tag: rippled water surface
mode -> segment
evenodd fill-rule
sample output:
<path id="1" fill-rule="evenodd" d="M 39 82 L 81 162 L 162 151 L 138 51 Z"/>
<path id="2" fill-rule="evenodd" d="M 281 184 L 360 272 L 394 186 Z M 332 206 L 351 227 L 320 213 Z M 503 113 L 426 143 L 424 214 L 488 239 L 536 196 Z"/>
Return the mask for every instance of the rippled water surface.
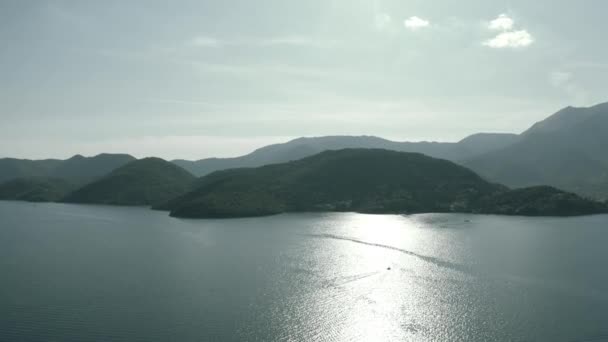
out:
<path id="1" fill-rule="evenodd" d="M 608 215 L 566 219 L 433 214 L 407 216 L 379 216 L 352 214 L 293 214 L 266 218 L 227 220 L 181 220 L 168 217 L 166 213 L 136 208 L 0 202 L 0 341 L 565 341 L 608 341 Z"/>

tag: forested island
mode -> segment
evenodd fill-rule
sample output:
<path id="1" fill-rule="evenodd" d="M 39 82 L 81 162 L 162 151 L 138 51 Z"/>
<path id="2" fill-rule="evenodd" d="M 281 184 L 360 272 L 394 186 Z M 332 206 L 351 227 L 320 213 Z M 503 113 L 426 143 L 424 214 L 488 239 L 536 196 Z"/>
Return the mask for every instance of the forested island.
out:
<path id="1" fill-rule="evenodd" d="M 469 169 L 446 160 L 433 158 L 420 154 L 374 149 L 345 149 L 336 151 L 328 151 L 296 161 L 254 168 L 219 171 L 199 179 L 193 190 L 156 208 L 170 210 L 172 216 L 194 218 L 222 218 L 260 216 L 291 212 L 330 211 L 338 212 L 393 213 L 454 212 L 511 215 L 544 216 L 560 216 L 583 215 L 608 212 L 605 204 L 547 186 L 543 186 L 512 190 L 502 185 L 486 181 Z"/>

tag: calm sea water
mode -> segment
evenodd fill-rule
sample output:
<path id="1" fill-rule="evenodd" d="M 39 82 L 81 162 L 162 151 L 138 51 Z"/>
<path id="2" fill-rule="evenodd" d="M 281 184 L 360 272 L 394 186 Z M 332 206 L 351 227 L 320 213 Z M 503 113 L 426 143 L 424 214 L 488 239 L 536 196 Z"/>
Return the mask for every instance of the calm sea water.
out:
<path id="1" fill-rule="evenodd" d="M 565 341 L 608 341 L 608 215 L 566 219 L 434 214 L 407 216 L 379 216 L 352 214 L 293 214 L 266 218 L 227 220 L 181 220 L 168 217 L 166 213 L 137 208 L 0 202 L 0 341 Z"/>

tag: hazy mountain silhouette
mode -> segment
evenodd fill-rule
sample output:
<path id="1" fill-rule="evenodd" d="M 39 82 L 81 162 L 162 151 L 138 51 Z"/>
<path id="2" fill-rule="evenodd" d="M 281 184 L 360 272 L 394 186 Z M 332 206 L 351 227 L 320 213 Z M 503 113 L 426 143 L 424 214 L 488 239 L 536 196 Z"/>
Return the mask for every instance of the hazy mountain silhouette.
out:
<path id="1" fill-rule="evenodd" d="M 218 170 L 245 167 L 254 167 L 300 159 L 327 150 L 336 150 L 346 148 L 377 148 L 407 152 L 415 152 L 456 162 L 470 168 L 489 180 L 515 187 L 549 185 L 595 198 L 608 198 L 608 154 L 604 151 L 608 143 L 608 102 L 587 108 L 567 107 L 544 120 L 535 124 L 522 134 L 474 134 L 456 143 L 419 142 L 397 142 L 370 136 L 335 136 L 311 138 L 300 138 L 281 144 L 270 145 L 259 149 L 245 156 L 233 158 L 214 158 L 195 161 L 177 160 L 173 161 L 199 177 Z"/>
<path id="2" fill-rule="evenodd" d="M 536 124 L 520 135 L 520 139 L 510 146 L 470 159 L 463 164 L 488 179 L 516 187 L 546 184 L 590 196 L 604 198 L 608 196 L 608 154 L 605 150 L 608 145 L 608 103 L 588 108 L 579 108 L 569 107 Z"/>
<path id="3" fill-rule="evenodd" d="M 120 167 L 135 160 L 133 156 L 126 154 L 109 154 L 103 153 L 92 157 L 85 157 L 77 155 L 59 164 L 56 168 L 52 169 L 49 176 L 55 178 L 65 179 L 76 183 L 83 184 L 99 178 Z"/>
<path id="4" fill-rule="evenodd" d="M 314 155 L 327 150 L 338 150 L 348 148 L 374 148 L 398 151 L 422 153 L 429 156 L 456 161 L 469 159 L 481 154 L 502 148 L 514 142 L 518 136 L 514 134 L 492 134 L 484 133 L 473 135 L 455 143 L 421 142 L 396 142 L 372 136 L 331 136 L 307 138 L 299 138 L 285 143 L 266 146 L 244 156 L 232 158 L 210 158 L 197 161 L 175 160 L 173 162 L 199 177 L 215 171 L 233 168 L 250 167 L 255 167 L 295 160 Z"/>
<path id="5" fill-rule="evenodd" d="M 102 178 L 79 189 L 68 195 L 63 201 L 73 203 L 85 203 L 127 205 L 150 205 L 164 202 L 186 192 L 195 180 L 194 176 L 185 170 L 167 161 L 157 158 L 147 158 L 133 161 L 111 172 Z"/>
<path id="6" fill-rule="evenodd" d="M 268 215 L 286 212 L 315 211 L 350 211 L 374 213 L 463 212 L 521 215 L 574 215 L 607 212 L 604 204 L 583 199 L 574 194 L 566 193 L 549 187 L 512 191 L 501 185 L 489 183 L 470 170 L 446 160 L 432 158 L 421 154 L 374 149 L 346 149 L 335 151 L 328 151 L 296 161 L 250 169 L 237 169 L 215 172 L 199 180 L 194 190 L 159 207 L 171 210 L 171 215 L 181 217 L 239 217 Z"/>
<path id="7" fill-rule="evenodd" d="M 94 180 L 106 174 L 115 169 L 135 160 L 135 157 L 125 154 L 100 154 L 93 157 L 84 157 L 80 155 L 75 156 L 66 160 L 48 159 L 50 160 L 31 160 L 8 158 L 0 159 L 0 183 L 19 178 L 45 178 L 62 179 L 75 184 L 84 184 Z"/>
<path id="8" fill-rule="evenodd" d="M 45 177 L 49 175 L 51 171 L 64 161 L 56 159 L 38 160 L 33 160 L 10 158 L 2 158 L 0 161 L 0 183 L 13 179 L 20 178 Z"/>
<path id="9" fill-rule="evenodd" d="M 604 152 L 608 143 L 608 103 L 586 108 L 567 107 L 533 126 L 521 134 L 493 134 L 485 133 L 475 134 L 455 143 L 421 142 L 397 142 L 371 136 L 334 136 L 299 138 L 285 143 L 266 146 L 258 149 L 249 154 L 233 158 L 212 158 L 196 161 L 176 160 L 172 162 L 197 176 L 203 176 L 219 170 L 248 167 L 255 167 L 286 162 L 311 156 L 327 150 L 338 150 L 348 148 L 368 148 L 421 153 L 432 157 L 445 159 L 459 163 L 473 170 L 488 180 L 516 187 L 548 185 L 596 198 L 608 198 L 608 154 Z M 135 159 L 131 156 L 122 154 L 101 154 L 94 157 L 75 156 L 67 160 L 40 160 L 0 159 L 0 182 L 18 178 L 42 178 L 63 179 L 76 184 L 88 183 Z"/>

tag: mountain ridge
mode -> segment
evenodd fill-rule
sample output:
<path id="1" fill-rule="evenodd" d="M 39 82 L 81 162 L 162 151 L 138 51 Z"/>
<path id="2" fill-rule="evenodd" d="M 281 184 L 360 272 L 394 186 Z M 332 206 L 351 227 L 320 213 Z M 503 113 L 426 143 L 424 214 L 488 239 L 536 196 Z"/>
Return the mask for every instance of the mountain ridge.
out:
<path id="1" fill-rule="evenodd" d="M 538 185 L 549 185 L 599 199 L 608 199 L 608 156 L 605 152 L 605 148 L 608 144 L 608 103 L 604 103 L 586 108 L 568 107 L 537 123 L 523 133 L 520 139 L 510 146 L 468 160 L 462 163 L 489 179 L 514 187 Z"/>
<path id="2" fill-rule="evenodd" d="M 187 191 L 194 180 L 194 176 L 178 166 L 162 159 L 152 157 L 133 161 L 121 167 L 114 170 L 102 178 L 76 190 L 62 199 L 63 202 L 72 203 L 125 205 L 152 205 L 166 201 Z"/>
<path id="3" fill-rule="evenodd" d="M 4 158 L 0 159 L 0 183 L 19 178 L 37 178 L 62 179 L 77 184 L 84 184 L 104 175 L 113 170 L 131 161 L 136 160 L 133 156 L 126 154 L 119 154 L 101 153 L 91 157 L 85 157 L 79 154 L 73 156 L 65 160 L 57 159 L 47 159 L 39 160 L 8 158 Z"/>
<path id="4" fill-rule="evenodd" d="M 369 213 L 397 213 L 456 212 L 513 215 L 548 216 L 560 216 L 579 215 L 608 212 L 608 208 L 603 204 L 549 187 L 541 187 L 513 191 L 502 185 L 488 182 L 469 169 L 449 161 L 426 156 L 422 154 L 375 149 L 344 149 L 325 151 L 313 156 L 290 162 L 259 167 L 218 171 L 200 179 L 193 190 L 158 207 L 170 211 L 171 216 L 194 218 L 222 218 L 262 216 L 288 212 L 317 211 L 349 211 Z"/>
<path id="5" fill-rule="evenodd" d="M 486 179 L 513 187 L 548 185 L 598 199 L 608 199 L 608 154 L 603 152 L 608 144 L 608 102 L 589 107 L 567 107 L 536 123 L 520 134 L 500 133 L 481 133 L 473 134 L 456 142 L 399 142 L 368 135 L 360 136 L 336 136 L 302 137 L 283 143 L 261 147 L 246 155 L 230 158 L 209 158 L 196 161 L 176 160 L 171 162 L 198 176 L 203 176 L 219 170 L 247 167 L 256 167 L 301 159 L 328 150 L 337 150 L 347 148 L 377 148 L 397 151 L 422 153 L 429 156 L 453 161 L 472 169 Z M 75 156 L 67 160 L 48 159 L 36 161 L 11 158 L 0 159 L 0 183 L 17 178 L 62 178 L 74 183 L 86 184 L 128 161 L 135 160 L 132 156 L 116 154 L 100 154 L 93 157 Z M 110 158 L 124 159 L 104 171 L 93 166 L 95 160 Z M 80 177 L 79 173 L 86 169 L 78 164 L 89 164 L 88 176 Z"/>
<path id="6" fill-rule="evenodd" d="M 302 137 L 291 140 L 285 143 L 273 144 L 259 148 L 248 154 L 239 157 L 227 158 L 209 158 L 196 161 L 180 160 L 181 159 L 171 161 L 198 176 L 203 176 L 215 171 L 232 168 L 253 167 L 296 160 L 328 150 L 337 150 L 347 148 L 378 148 L 398 151 L 422 153 L 434 157 L 456 161 L 463 160 L 472 155 L 476 155 L 508 144 L 515 140 L 516 135 L 507 133 L 477 133 L 454 143 L 438 142 L 398 142 L 374 136 L 340 136 Z M 485 142 L 474 149 L 470 146 L 481 139 Z M 491 144 L 487 141 L 491 139 Z"/>

